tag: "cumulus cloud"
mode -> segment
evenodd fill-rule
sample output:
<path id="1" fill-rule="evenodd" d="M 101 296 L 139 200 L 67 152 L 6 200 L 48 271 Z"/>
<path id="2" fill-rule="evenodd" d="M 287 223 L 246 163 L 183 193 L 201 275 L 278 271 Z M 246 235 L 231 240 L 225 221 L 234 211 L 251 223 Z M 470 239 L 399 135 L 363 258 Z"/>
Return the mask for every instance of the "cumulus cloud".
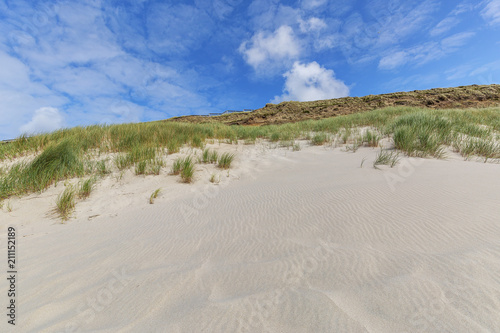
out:
<path id="1" fill-rule="evenodd" d="M 43 107 L 36 110 L 30 122 L 23 125 L 20 128 L 21 133 L 34 134 L 38 133 L 49 132 L 59 129 L 63 127 L 64 120 L 62 115 L 57 108 L 49 107 Z"/>
<path id="2" fill-rule="evenodd" d="M 259 32 L 252 37 L 250 41 L 245 41 L 240 45 L 239 50 L 243 55 L 247 63 L 256 69 L 262 69 L 262 67 L 274 66 L 281 62 L 297 58 L 299 56 L 301 49 L 299 44 L 294 35 L 293 30 L 291 27 L 285 25 L 278 28 L 274 33 L 268 34 L 270 33 Z"/>
<path id="3" fill-rule="evenodd" d="M 484 18 L 493 25 L 500 24 L 500 0 L 490 0 L 482 11 L 481 13 L 483 17 Z"/>
<path id="4" fill-rule="evenodd" d="M 285 85 L 283 91 L 283 95 L 274 97 L 273 103 L 278 103 L 282 101 L 288 101 L 292 100 L 299 101 L 309 101 L 344 97 L 349 95 L 349 89 L 342 81 L 335 78 L 334 71 L 325 68 L 321 66 L 316 62 L 312 62 L 307 64 L 303 64 L 299 62 L 295 62 L 292 69 L 283 75 L 286 79 Z"/>

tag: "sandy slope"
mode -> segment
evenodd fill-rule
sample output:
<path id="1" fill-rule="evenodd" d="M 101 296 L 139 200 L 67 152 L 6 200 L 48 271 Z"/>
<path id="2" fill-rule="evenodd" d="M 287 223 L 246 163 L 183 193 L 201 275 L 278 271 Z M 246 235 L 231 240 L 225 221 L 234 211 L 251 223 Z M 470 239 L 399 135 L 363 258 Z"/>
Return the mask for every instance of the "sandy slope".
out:
<path id="1" fill-rule="evenodd" d="M 13 202 L 14 211 L 1 213 L 1 244 L 4 249 L 6 225 L 17 225 L 19 232 L 19 332 L 117 332 L 500 332 L 500 164 L 465 162 L 457 158 L 446 160 L 403 160 L 397 168 L 376 170 L 371 166 L 377 150 L 363 148 L 354 153 L 343 152 L 340 148 L 308 147 L 297 153 L 280 149 L 268 150 L 251 146 L 238 146 L 238 159 L 228 178 L 223 172 L 220 185 L 209 184 L 208 179 L 211 170 L 200 170 L 194 185 L 177 184 L 173 177 L 164 175 L 143 178 L 126 175 L 120 182 L 111 177 L 103 181 L 88 200 L 78 204 L 76 218 L 63 225 L 46 215 L 49 205 L 62 188 L 52 188 L 45 193 Z M 147 203 L 148 194 L 162 186 L 164 191 L 152 206 Z M 7 286 L 2 278 L 0 294 L 5 295 Z M 1 332 L 8 328 L 4 318 L 0 324 Z"/>

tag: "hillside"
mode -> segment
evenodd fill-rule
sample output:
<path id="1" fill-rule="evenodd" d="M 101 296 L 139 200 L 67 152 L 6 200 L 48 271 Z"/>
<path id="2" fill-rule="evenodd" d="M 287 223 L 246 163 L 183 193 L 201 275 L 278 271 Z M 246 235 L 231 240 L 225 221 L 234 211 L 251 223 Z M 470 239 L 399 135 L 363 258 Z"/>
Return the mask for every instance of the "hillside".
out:
<path id="1" fill-rule="evenodd" d="M 268 104 L 264 107 L 248 113 L 235 113 L 212 117 L 202 116 L 184 116 L 167 119 L 166 121 L 200 123 L 206 123 L 217 122 L 232 125 L 255 125 L 278 124 L 314 119 L 328 118 L 340 115 L 344 115 L 391 106 L 403 106 L 422 107 L 435 109 L 458 108 L 480 108 L 500 105 L 500 84 L 476 85 L 447 88 L 438 88 L 427 90 L 417 90 L 409 92 L 400 92 L 377 95 L 370 95 L 362 97 L 349 97 L 307 102 L 283 102 L 279 104 Z"/>

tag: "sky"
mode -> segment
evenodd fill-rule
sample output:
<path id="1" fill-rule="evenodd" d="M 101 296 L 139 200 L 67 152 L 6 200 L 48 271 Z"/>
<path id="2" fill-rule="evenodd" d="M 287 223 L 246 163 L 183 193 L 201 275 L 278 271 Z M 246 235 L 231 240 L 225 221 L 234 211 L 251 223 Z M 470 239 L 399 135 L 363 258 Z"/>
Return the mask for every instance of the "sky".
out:
<path id="1" fill-rule="evenodd" d="M 468 1 L 409 0 L 337 1 L 313 0 L 280 1 L 268 0 L 204 0 L 184 1 L 126 0 L 44 1 L 0 0 L 0 140 L 13 138 L 23 134 L 41 133 L 66 127 L 150 121 L 183 115 L 261 108 L 267 104 L 291 100 L 303 101 L 475 84 L 500 83 L 500 0 Z"/>

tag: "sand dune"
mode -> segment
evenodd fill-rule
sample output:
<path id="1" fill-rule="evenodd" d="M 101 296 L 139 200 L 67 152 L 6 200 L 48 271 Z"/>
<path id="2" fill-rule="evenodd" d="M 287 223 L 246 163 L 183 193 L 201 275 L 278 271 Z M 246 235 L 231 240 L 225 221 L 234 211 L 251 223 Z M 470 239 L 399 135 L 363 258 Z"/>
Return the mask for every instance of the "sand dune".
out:
<path id="1" fill-rule="evenodd" d="M 6 225 L 17 225 L 19 232 L 19 331 L 30 332 L 420 332 L 500 332 L 500 164 L 472 162 L 452 157 L 446 160 L 404 158 L 394 169 L 383 166 L 378 171 L 371 166 L 377 150 L 363 147 L 355 153 L 342 152 L 340 148 L 307 147 L 297 152 L 242 145 L 237 147 L 238 157 L 228 176 L 222 172 L 220 185 L 209 184 L 206 170 L 198 170 L 199 177 L 193 185 L 179 184 L 170 176 L 126 177 L 119 182 L 110 178 L 103 181 L 87 201 L 78 204 L 76 218 L 63 225 L 46 214 L 61 188 L 51 188 L 47 192 L 15 201 L 13 213 L 1 212 L 1 240 L 5 239 Z M 147 197 L 157 186 L 164 189 L 154 205 L 147 204 Z M 5 319 L 0 323 L 2 332 L 8 329 Z M 2 281 L 2 296 L 7 287 Z"/>

